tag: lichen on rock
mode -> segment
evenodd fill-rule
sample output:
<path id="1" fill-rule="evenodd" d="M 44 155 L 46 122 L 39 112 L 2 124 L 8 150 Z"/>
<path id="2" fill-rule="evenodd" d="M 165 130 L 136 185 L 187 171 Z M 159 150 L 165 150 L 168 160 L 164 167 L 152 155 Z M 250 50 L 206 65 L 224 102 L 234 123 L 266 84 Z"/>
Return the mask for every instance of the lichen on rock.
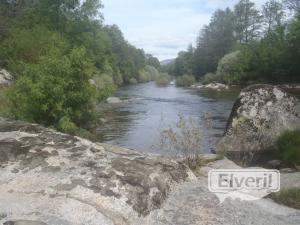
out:
<path id="1" fill-rule="evenodd" d="M 300 124 L 300 116 L 297 107 L 299 105 L 299 101 L 297 98 L 290 95 L 278 87 L 270 85 L 253 85 L 243 90 L 235 103 L 227 125 L 226 131 L 224 136 L 218 145 L 216 150 L 226 152 L 228 156 L 231 156 L 239 160 L 244 157 L 249 157 L 251 158 L 264 152 L 273 151 L 275 148 L 275 143 L 278 136 L 286 130 L 299 128 Z"/>
<path id="2" fill-rule="evenodd" d="M 84 139 L 63 134 L 36 125 L 18 121 L 12 121 L 0 119 L 0 212 L 5 212 L 8 216 L 4 219 L 0 219 L 0 223 L 18 218 L 42 221 L 48 224 L 133 224 L 141 217 L 145 217 L 152 211 L 162 206 L 173 186 L 189 179 L 188 168 L 170 159 L 164 159 L 157 156 L 143 154 L 117 147 L 98 143 L 93 143 Z"/>

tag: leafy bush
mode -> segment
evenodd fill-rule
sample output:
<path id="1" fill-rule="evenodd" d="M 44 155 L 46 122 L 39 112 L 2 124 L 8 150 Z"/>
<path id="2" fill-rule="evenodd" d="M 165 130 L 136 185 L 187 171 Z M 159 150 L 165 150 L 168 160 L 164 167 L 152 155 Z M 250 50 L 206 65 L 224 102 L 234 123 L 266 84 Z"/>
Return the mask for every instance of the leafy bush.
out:
<path id="1" fill-rule="evenodd" d="M 249 66 L 250 60 L 250 56 L 246 48 L 240 51 L 236 51 L 228 54 L 226 55 L 219 61 L 216 74 L 214 77 L 210 76 L 210 78 L 215 78 L 216 80 L 217 81 L 222 82 L 228 84 L 238 84 L 242 83 L 246 80 L 247 76 L 247 71 Z"/>
<path id="2" fill-rule="evenodd" d="M 140 83 L 145 83 L 151 81 L 151 77 L 149 73 L 144 69 L 139 72 L 139 77 L 138 79 Z"/>
<path id="3" fill-rule="evenodd" d="M 146 70 L 150 77 L 150 80 L 154 81 L 154 80 L 160 76 L 160 73 L 155 67 L 147 65 L 145 68 L 145 72 Z"/>
<path id="4" fill-rule="evenodd" d="M 151 81 L 156 80 L 159 76 L 160 75 L 158 70 L 155 67 L 147 65 L 146 67 L 139 72 L 139 77 L 138 81 L 142 83 Z"/>
<path id="5" fill-rule="evenodd" d="M 73 125 L 70 125 L 71 122 L 79 126 L 85 124 L 86 121 L 92 118 L 93 106 L 91 101 L 95 95 L 95 91 L 90 82 L 95 70 L 91 62 L 86 57 L 86 50 L 83 48 L 74 48 L 68 55 L 62 56 L 57 53 L 42 57 L 39 64 L 25 64 L 23 73 L 9 92 L 8 95 L 10 103 L 10 110 L 15 119 L 20 119 L 38 123 L 48 126 L 54 125 L 57 129 L 61 128 L 71 129 Z M 63 125 L 68 122 L 68 125 Z"/>
<path id="6" fill-rule="evenodd" d="M 161 73 L 159 77 L 157 77 L 155 81 L 158 86 L 166 86 L 170 83 L 171 79 L 170 75 L 166 73 Z"/>
<path id="7" fill-rule="evenodd" d="M 218 74 L 212 73 L 207 73 L 204 77 L 202 83 L 204 84 L 208 84 L 214 82 L 220 82 L 221 79 L 220 76 L 216 75 Z"/>
<path id="8" fill-rule="evenodd" d="M 65 133 L 68 133 L 74 135 L 76 133 L 77 127 L 71 120 L 69 117 L 65 116 L 61 118 L 58 123 L 57 128 L 61 131 Z"/>
<path id="9" fill-rule="evenodd" d="M 300 130 L 297 130 L 293 131 L 288 131 L 283 134 L 279 137 L 277 141 L 277 145 L 279 150 L 280 155 L 285 162 L 292 165 L 300 165 Z"/>
<path id="10" fill-rule="evenodd" d="M 41 57 L 45 56 L 49 54 L 54 51 L 64 52 L 68 50 L 69 47 L 66 40 L 57 32 L 51 31 L 45 26 L 40 25 L 36 25 L 29 29 L 17 27 L 10 32 L 10 36 L 1 43 L 0 48 L 0 58 L 4 59 L 10 72 L 16 76 L 21 75 L 24 69 L 24 64 L 34 64 L 39 63 Z"/>
<path id="11" fill-rule="evenodd" d="M 129 80 L 129 84 L 137 84 L 139 82 L 134 78 L 132 78 Z"/>
<path id="12" fill-rule="evenodd" d="M 113 77 L 106 74 L 102 74 L 94 77 L 93 79 L 96 89 L 96 97 L 98 101 L 102 101 L 106 99 L 110 96 L 115 92 L 117 87 L 116 86 L 114 83 L 114 81 Z"/>
<path id="13" fill-rule="evenodd" d="M 177 78 L 176 80 L 176 84 L 177 86 L 186 87 L 190 86 L 195 83 L 195 79 L 194 76 L 190 75 L 184 75 L 182 76 Z"/>

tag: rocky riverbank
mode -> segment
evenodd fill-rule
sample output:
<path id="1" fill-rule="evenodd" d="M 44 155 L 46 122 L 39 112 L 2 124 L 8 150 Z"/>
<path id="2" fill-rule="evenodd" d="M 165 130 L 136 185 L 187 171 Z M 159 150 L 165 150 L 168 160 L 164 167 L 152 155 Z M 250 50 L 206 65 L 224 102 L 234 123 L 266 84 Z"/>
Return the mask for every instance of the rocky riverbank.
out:
<path id="1" fill-rule="evenodd" d="M 207 185 L 207 174 L 212 169 L 232 169 L 241 168 L 235 163 L 226 158 L 221 159 L 215 155 L 202 155 L 202 165 L 192 171 L 181 162 L 175 159 L 154 155 L 140 153 L 115 146 L 91 142 L 87 140 L 53 131 L 38 125 L 0 118 L 0 224 L 9 225 L 108 225 L 184 225 L 242 225 L 254 224 L 261 225 L 300 225 L 300 210 L 289 208 L 278 204 L 269 199 L 264 199 L 250 202 L 237 199 L 227 199 L 222 204 L 214 193 L 209 192 Z M 253 86 L 243 90 L 233 109 L 225 135 L 221 142 L 228 144 L 225 149 L 230 149 L 234 144 L 242 142 L 248 149 L 242 148 L 238 155 L 245 150 L 251 152 L 253 142 L 261 151 L 265 150 L 263 143 L 273 144 L 275 142 L 265 142 L 263 138 L 271 139 L 267 136 L 260 135 L 261 139 L 253 139 L 251 135 L 257 125 L 264 129 L 271 129 L 279 133 L 282 129 L 286 129 L 288 124 L 297 125 L 299 117 L 297 109 L 298 101 L 279 88 L 272 86 Z M 300 173 L 286 168 L 281 175 L 281 185 L 285 188 L 299 188 L 299 179 Z M 275 127 L 271 122 L 273 117 L 278 119 Z M 262 134 L 270 135 L 270 131 Z M 241 137 L 236 133 L 246 135 Z M 239 141 L 227 141 L 234 139 Z"/>
<path id="2" fill-rule="evenodd" d="M 237 200 L 226 200 L 223 204 L 219 204 L 216 196 L 208 191 L 206 173 L 212 168 L 237 168 L 236 164 L 226 159 L 210 163 L 195 174 L 179 162 L 157 156 L 138 153 L 114 146 L 92 142 L 75 137 L 55 132 L 37 125 L 16 121 L 1 119 L 0 124 L 0 222 L 7 224 L 39 225 L 43 224 L 54 225 L 72 225 L 76 224 L 95 225 L 113 224 L 117 225 L 146 224 L 160 225 L 165 224 L 175 225 L 190 224 L 273 224 L 300 224 L 300 211 L 281 206 L 267 199 L 254 202 L 244 202 Z M 20 221 L 17 223 L 7 223 L 10 221 Z"/>

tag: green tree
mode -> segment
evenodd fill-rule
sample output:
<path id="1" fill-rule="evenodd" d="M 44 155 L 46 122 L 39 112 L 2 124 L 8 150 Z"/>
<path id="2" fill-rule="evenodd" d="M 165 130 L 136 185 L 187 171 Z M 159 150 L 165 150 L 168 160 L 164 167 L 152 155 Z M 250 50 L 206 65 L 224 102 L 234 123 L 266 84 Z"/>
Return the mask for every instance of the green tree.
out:
<path id="1" fill-rule="evenodd" d="M 209 25 L 205 26 L 202 30 L 200 35 L 197 40 L 197 45 L 194 56 L 193 63 L 195 65 L 193 69 L 193 73 L 198 77 L 202 76 L 209 72 L 213 72 L 216 70 L 218 62 L 224 55 L 230 52 L 235 43 L 234 30 L 234 15 L 232 11 L 228 8 L 224 10 L 217 10 L 213 15 Z"/>
<path id="2" fill-rule="evenodd" d="M 238 42 L 247 44 L 252 41 L 256 40 L 260 37 L 262 17 L 260 13 L 255 7 L 255 3 L 254 3 L 249 0 L 241 0 L 235 5 L 234 10 L 235 32 Z"/>
<path id="3" fill-rule="evenodd" d="M 283 24 L 284 13 L 283 6 L 281 3 L 275 0 L 270 0 L 263 5 L 263 10 L 262 10 L 264 21 L 267 27 L 267 29 L 266 33 L 268 34 L 273 31 L 279 27 L 281 27 Z"/>
<path id="4" fill-rule="evenodd" d="M 9 93 L 9 97 L 11 105 L 11 112 L 14 118 L 35 122 L 48 126 L 53 125 L 59 128 L 59 124 L 61 119 L 67 120 L 79 126 L 83 126 L 85 122 L 91 119 L 93 108 L 91 100 L 94 95 L 94 88 L 90 85 L 90 81 L 95 71 L 93 64 L 86 57 L 87 54 L 85 48 L 75 48 L 67 55 L 62 56 L 59 50 L 54 51 L 49 55 L 42 57 L 39 64 L 26 64 L 23 75 L 17 81 Z"/>
<path id="5" fill-rule="evenodd" d="M 300 9 L 300 0 L 284 0 L 284 3 L 288 9 L 297 12 L 295 13 L 299 13 Z"/>

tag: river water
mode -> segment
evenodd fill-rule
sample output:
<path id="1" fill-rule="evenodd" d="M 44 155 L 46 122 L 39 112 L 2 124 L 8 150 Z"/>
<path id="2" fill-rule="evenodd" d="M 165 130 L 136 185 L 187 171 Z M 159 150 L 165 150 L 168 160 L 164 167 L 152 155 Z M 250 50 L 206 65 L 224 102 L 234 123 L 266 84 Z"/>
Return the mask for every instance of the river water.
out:
<path id="1" fill-rule="evenodd" d="M 215 147 L 215 143 L 219 140 L 223 133 L 234 102 L 239 93 L 239 89 L 233 89 L 226 91 L 200 90 L 194 89 L 180 88 L 173 86 L 159 87 L 153 82 L 148 83 L 122 87 L 116 94 L 119 98 L 127 100 L 126 102 L 119 105 L 99 107 L 106 121 L 97 130 L 98 141 L 116 145 L 144 152 L 166 155 L 174 153 L 161 148 L 160 143 L 160 134 L 163 130 L 174 126 L 178 120 L 178 115 L 181 114 L 187 119 L 192 118 L 195 124 L 202 129 L 203 139 L 201 146 L 198 147 L 203 152 L 208 153 Z M 207 120 L 203 116 L 208 113 L 212 125 L 208 129 L 206 125 Z"/>

